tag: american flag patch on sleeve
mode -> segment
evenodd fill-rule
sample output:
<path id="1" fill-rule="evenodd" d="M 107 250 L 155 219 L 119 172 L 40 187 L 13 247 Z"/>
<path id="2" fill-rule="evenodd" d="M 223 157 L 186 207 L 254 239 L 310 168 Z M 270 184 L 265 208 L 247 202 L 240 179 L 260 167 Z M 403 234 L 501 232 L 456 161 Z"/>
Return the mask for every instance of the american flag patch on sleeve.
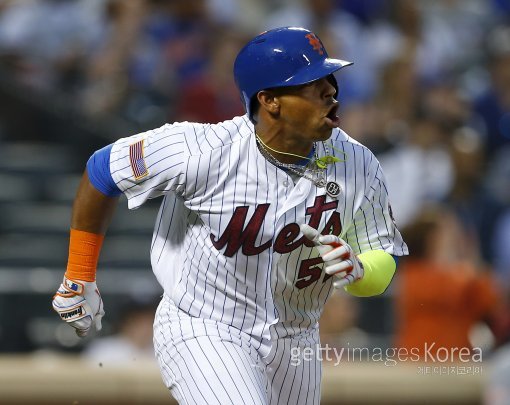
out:
<path id="1" fill-rule="evenodd" d="M 149 173 L 144 159 L 143 150 L 144 139 L 141 140 L 129 146 L 129 151 L 130 161 L 131 167 L 133 171 L 135 179 L 139 179 L 148 175 Z"/>

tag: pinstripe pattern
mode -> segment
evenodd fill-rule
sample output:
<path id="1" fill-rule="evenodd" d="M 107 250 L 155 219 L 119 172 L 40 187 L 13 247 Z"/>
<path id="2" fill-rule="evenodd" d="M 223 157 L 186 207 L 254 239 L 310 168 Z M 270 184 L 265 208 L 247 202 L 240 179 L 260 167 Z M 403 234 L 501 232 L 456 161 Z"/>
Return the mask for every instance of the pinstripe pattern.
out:
<path id="1" fill-rule="evenodd" d="M 321 231 L 336 232 L 351 245 L 356 254 L 378 248 L 394 255 L 407 254 L 407 248 L 391 219 L 384 177 L 377 160 L 369 150 L 339 130 L 334 130 L 331 139 L 336 154 L 345 161 L 327 167 L 327 180 L 340 184 L 342 192 L 335 201 L 305 179 L 293 180 L 289 175 L 266 161 L 257 149 L 253 126 L 244 115 L 216 125 L 179 123 L 118 140 L 111 150 L 110 169 L 115 182 L 126 195 L 130 209 L 136 208 L 152 197 L 165 196 L 156 222 L 151 249 L 151 261 L 154 273 L 169 298 L 182 313 L 198 321 L 192 322 L 191 336 L 221 337 L 221 342 L 200 339 L 194 342 L 181 343 L 183 359 L 172 358 L 173 366 L 162 367 L 162 372 L 174 395 L 184 403 L 200 402 L 199 391 L 184 387 L 195 371 L 175 366 L 180 361 L 189 367 L 194 356 L 200 356 L 199 364 L 204 367 L 232 369 L 228 364 L 219 364 L 227 357 L 210 350 L 201 354 L 199 343 L 220 351 L 226 335 L 213 331 L 221 324 L 264 359 L 276 345 L 281 365 L 272 375 L 267 367 L 264 378 L 283 390 L 277 394 L 269 386 L 270 402 L 286 403 L 297 395 L 302 403 L 313 403 L 319 395 L 320 364 L 297 370 L 287 367 L 284 350 L 315 329 L 323 307 L 332 290 L 332 279 L 323 273 L 317 251 L 303 243 L 295 224 L 309 223 Z M 144 140 L 144 156 L 149 175 L 139 179 L 134 178 L 129 159 L 129 145 Z M 169 330 L 156 326 L 161 332 L 156 344 L 164 354 L 173 350 L 185 333 L 172 328 L 173 340 Z M 313 392 L 294 388 L 308 386 L 307 381 L 313 381 Z M 318 154 L 325 155 L 325 147 L 319 143 Z M 205 399 L 215 397 L 204 391 Z M 309 346 L 318 343 L 309 337 Z M 156 322 L 166 314 L 161 310 Z M 213 322 L 216 328 L 210 329 L 208 322 Z M 205 391 L 207 383 L 199 387 Z M 231 396 L 234 391 L 225 389 Z"/>
<path id="2" fill-rule="evenodd" d="M 302 352 L 306 348 L 315 349 L 319 343 L 318 330 L 314 327 L 308 332 L 262 344 L 264 350 L 256 350 L 249 342 L 254 339 L 223 323 L 191 317 L 181 310 L 179 310 L 166 295 L 158 308 L 154 326 L 154 343 L 156 355 L 162 371 L 163 380 L 180 404 L 320 404 L 321 365 L 317 358 L 295 364 L 291 356 L 291 348 L 298 349 Z M 267 355 L 263 356 L 259 353 L 265 350 Z"/>
<path id="3" fill-rule="evenodd" d="M 271 352 L 264 360 L 268 381 L 268 403 L 273 404 L 320 404 L 320 385 L 322 373 L 322 367 L 320 361 L 315 357 L 307 361 L 302 361 L 298 364 L 293 361 L 292 356 L 293 350 L 297 350 L 297 353 L 302 353 L 306 349 L 315 351 L 319 344 L 318 329 L 312 328 L 310 331 L 290 337 L 279 339 L 272 345 Z"/>

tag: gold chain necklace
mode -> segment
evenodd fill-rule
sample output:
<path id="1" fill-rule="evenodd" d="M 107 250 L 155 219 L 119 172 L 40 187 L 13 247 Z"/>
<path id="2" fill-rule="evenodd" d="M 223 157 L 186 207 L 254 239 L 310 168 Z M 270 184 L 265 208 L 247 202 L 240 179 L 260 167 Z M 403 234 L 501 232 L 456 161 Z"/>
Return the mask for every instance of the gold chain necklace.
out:
<path id="1" fill-rule="evenodd" d="M 314 150 L 314 160 L 306 157 L 285 152 L 281 152 L 273 149 L 268 146 L 262 141 L 258 135 L 256 136 L 257 143 L 262 154 L 265 158 L 276 166 L 289 170 L 301 177 L 308 179 L 318 187 L 325 187 L 327 183 L 326 178 L 326 165 L 318 165 L 317 163 L 319 160 L 317 152 L 317 147 L 315 143 L 313 144 Z M 306 166 L 281 162 L 271 155 L 270 150 L 282 154 L 298 157 L 310 160 Z"/>

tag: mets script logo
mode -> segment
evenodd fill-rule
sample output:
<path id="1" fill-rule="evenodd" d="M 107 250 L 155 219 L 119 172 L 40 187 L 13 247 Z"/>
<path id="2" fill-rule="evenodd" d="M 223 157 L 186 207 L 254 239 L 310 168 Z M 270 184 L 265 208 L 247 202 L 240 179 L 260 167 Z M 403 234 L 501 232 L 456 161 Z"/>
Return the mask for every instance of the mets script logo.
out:
<path id="1" fill-rule="evenodd" d="M 305 36 L 309 41 L 310 45 L 314 48 L 313 49 L 321 55 L 323 55 L 324 51 L 323 45 L 322 44 L 315 34 L 311 33 L 310 33 Z"/>
<path id="2" fill-rule="evenodd" d="M 304 244 L 310 248 L 315 245 L 303 236 L 299 239 L 300 229 L 299 224 L 291 223 L 284 226 L 275 238 L 259 244 L 255 243 L 262 227 L 270 204 L 259 204 L 246 225 L 249 206 L 241 206 L 236 208 L 232 217 L 223 233 L 218 237 L 211 233 L 210 238 L 214 247 L 218 250 L 224 249 L 223 256 L 232 257 L 241 249 L 243 255 L 250 256 L 257 255 L 273 246 L 275 252 L 283 254 L 291 252 Z M 322 233 L 339 235 L 342 229 L 340 215 L 336 210 L 339 201 L 326 202 L 326 195 L 316 197 L 314 205 L 306 208 L 306 214 L 310 216 L 308 224 L 317 230 L 324 212 L 333 211 L 325 225 Z"/>

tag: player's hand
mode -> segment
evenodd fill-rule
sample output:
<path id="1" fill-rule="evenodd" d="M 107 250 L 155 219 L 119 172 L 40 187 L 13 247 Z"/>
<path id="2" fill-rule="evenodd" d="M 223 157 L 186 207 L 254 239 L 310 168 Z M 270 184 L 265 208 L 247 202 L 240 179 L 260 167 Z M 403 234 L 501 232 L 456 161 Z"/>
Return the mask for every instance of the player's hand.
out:
<path id="1" fill-rule="evenodd" d="M 102 299 L 97 287 L 96 282 L 88 282 L 77 280 L 71 280 L 64 276 L 63 281 L 53 298 L 52 304 L 55 311 L 60 315 L 61 319 L 68 323 L 75 328 L 78 336 L 83 337 L 87 335 L 93 323 L 98 332 L 101 328 L 101 318 L 105 315 Z"/>
<path id="2" fill-rule="evenodd" d="M 306 224 L 302 224 L 300 227 L 302 233 L 315 244 L 324 262 L 324 271 L 329 275 L 335 275 L 338 279 L 333 282 L 334 288 L 341 288 L 363 278 L 364 274 L 363 265 L 356 256 L 349 244 L 348 244 L 336 235 L 320 235 L 318 231 Z"/>

